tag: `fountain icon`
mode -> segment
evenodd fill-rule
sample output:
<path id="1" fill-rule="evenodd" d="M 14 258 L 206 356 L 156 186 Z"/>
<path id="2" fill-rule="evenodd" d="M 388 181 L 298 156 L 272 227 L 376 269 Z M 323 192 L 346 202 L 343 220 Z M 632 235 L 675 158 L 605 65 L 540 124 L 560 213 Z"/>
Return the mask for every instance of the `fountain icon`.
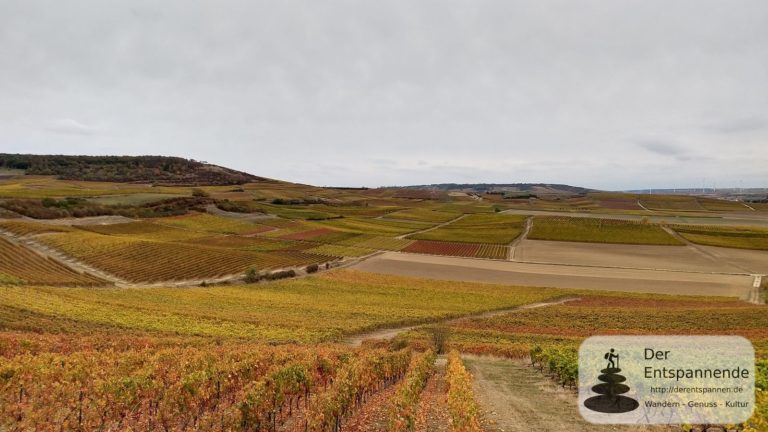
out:
<path id="1" fill-rule="evenodd" d="M 632 411 L 639 407 L 639 403 L 634 399 L 622 395 L 629 391 L 630 387 L 624 383 L 627 378 L 619 374 L 621 371 L 619 363 L 620 357 L 612 347 L 609 352 L 604 355 L 604 359 L 609 360 L 606 368 L 602 369 L 598 379 L 601 383 L 592 387 L 592 391 L 600 395 L 584 400 L 584 406 L 593 411 L 604 413 L 624 413 Z"/>

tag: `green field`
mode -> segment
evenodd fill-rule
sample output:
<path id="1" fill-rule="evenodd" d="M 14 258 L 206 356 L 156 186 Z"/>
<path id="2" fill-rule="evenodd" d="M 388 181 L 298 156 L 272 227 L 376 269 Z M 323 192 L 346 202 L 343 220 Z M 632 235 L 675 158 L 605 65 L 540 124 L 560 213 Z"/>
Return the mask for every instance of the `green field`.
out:
<path id="1" fill-rule="evenodd" d="M 681 245 L 679 241 L 666 232 L 658 225 L 631 221 L 612 219 L 579 218 L 563 217 L 538 217 L 533 218 L 533 227 L 527 238 L 537 240 L 545 240 L 626 244 L 667 245 Z"/>
<path id="2" fill-rule="evenodd" d="M 507 244 L 519 236 L 522 231 L 526 217 L 514 215 L 490 214 L 471 214 L 447 225 L 430 231 L 409 236 L 409 238 L 424 240 L 447 241 L 475 243 Z"/>

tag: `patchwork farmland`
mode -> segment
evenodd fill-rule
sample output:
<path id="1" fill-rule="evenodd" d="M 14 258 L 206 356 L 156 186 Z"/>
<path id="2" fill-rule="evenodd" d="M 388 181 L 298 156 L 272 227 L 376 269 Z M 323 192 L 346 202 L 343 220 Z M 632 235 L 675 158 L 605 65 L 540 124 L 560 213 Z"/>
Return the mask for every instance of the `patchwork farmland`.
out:
<path id="1" fill-rule="evenodd" d="M 723 334 L 744 336 L 754 344 L 758 359 L 757 409 L 740 430 L 757 432 L 766 424 L 768 357 L 764 299 L 768 268 L 768 213 L 757 204 L 753 211 L 737 202 L 698 197 L 654 197 L 591 191 L 539 198 L 449 191 L 321 188 L 263 179 L 236 185 L 154 185 L 79 181 L 19 174 L 0 181 L 0 430 L 90 430 L 449 431 L 546 430 L 551 424 L 565 430 L 594 430 L 579 418 L 573 399 L 575 349 L 584 338 L 597 334 Z M 522 407 L 531 402 L 561 413 L 558 417 L 534 415 L 521 427 Z"/>

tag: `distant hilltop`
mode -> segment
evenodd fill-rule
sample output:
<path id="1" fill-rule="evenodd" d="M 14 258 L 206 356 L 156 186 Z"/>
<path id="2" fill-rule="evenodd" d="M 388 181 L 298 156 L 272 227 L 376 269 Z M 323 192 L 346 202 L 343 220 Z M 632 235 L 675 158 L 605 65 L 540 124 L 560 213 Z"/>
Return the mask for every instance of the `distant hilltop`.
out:
<path id="1" fill-rule="evenodd" d="M 401 188 L 406 189 L 419 189 L 436 190 L 450 192 L 461 192 L 483 194 L 487 193 L 510 194 L 519 193 L 541 195 L 572 195 L 585 194 L 589 192 L 594 192 L 595 190 L 586 188 L 561 184 L 535 183 L 512 183 L 508 184 L 488 183 L 461 184 L 455 183 L 443 183 L 441 184 L 422 185 L 406 186 Z"/>
<path id="2" fill-rule="evenodd" d="M 138 183 L 152 183 L 160 185 L 190 185 L 194 186 L 213 185 L 233 185 L 270 180 L 265 178 L 207 163 L 178 157 L 156 156 L 77 156 L 55 155 L 5 154 L 0 153 L 0 169 L 13 170 L 21 170 L 28 175 L 50 175 L 66 180 L 96 181 Z"/>

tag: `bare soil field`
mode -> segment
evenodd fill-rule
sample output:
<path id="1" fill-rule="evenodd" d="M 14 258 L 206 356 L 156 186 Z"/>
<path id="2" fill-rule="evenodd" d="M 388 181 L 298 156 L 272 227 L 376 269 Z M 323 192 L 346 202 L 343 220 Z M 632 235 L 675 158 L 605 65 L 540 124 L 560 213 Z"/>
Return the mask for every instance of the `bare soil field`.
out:
<path id="1" fill-rule="evenodd" d="M 748 269 L 753 273 L 758 274 L 768 274 L 768 251 L 741 249 L 724 248 L 712 246 L 696 245 L 700 249 L 711 254 L 717 258 L 722 258 L 730 260 L 732 262 L 738 262 L 739 266 Z"/>
<path id="2" fill-rule="evenodd" d="M 701 253 L 695 247 L 683 246 L 628 245 L 535 240 L 525 240 L 517 244 L 515 257 L 517 261 L 576 265 L 616 267 L 625 267 L 700 272 L 745 273 L 744 269 L 732 264 L 727 260 L 718 260 L 713 256 Z M 730 249 L 716 248 L 721 255 L 741 260 Z M 763 252 L 762 260 L 768 263 L 768 253 Z"/>
<path id="3" fill-rule="evenodd" d="M 607 218 L 640 221 L 644 218 L 653 223 L 685 224 L 698 225 L 722 225 L 768 227 L 768 212 L 752 212 L 748 210 L 742 213 L 666 214 L 662 212 L 648 212 L 637 214 L 627 214 L 608 212 L 594 213 L 533 210 L 509 209 L 501 213 L 508 214 L 542 216 L 549 216 L 595 218 Z"/>
<path id="4" fill-rule="evenodd" d="M 748 299 L 754 279 L 748 275 L 713 274 L 617 268 L 595 267 L 572 265 L 540 264 L 472 259 L 387 252 L 357 263 L 351 268 L 377 273 L 422 277 L 441 280 L 452 280 L 493 283 L 511 285 L 637 292 L 695 295 L 727 296 Z"/>

